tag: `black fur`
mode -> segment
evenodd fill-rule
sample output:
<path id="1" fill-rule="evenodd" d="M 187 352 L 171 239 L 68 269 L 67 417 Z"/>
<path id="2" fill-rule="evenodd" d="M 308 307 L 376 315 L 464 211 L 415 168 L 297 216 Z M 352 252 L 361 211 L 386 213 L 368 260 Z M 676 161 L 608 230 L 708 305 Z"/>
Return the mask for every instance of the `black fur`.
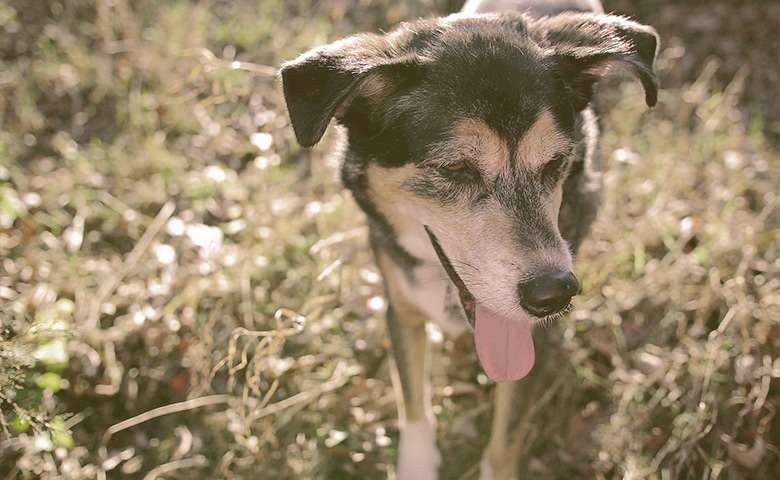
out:
<path id="1" fill-rule="evenodd" d="M 471 85 L 490 90 L 489 82 L 505 86 L 507 81 L 532 94 L 527 101 L 538 106 L 548 99 L 567 102 L 576 112 L 584 109 L 592 98 L 592 87 L 605 67 L 614 64 L 628 70 L 640 80 L 645 88 L 648 106 L 654 105 L 657 98 L 657 84 L 652 72 L 652 63 L 656 52 L 657 38 L 652 30 L 619 17 L 587 14 L 564 14 L 535 21 L 514 12 L 498 15 L 458 18 L 453 20 L 429 19 L 403 25 L 388 35 L 361 34 L 314 50 L 283 66 L 281 70 L 284 93 L 298 141 L 306 147 L 316 144 L 343 103 L 349 101 L 349 108 L 338 120 L 356 127 L 364 138 L 381 133 L 388 120 L 397 119 L 398 115 L 378 105 L 420 87 L 425 89 L 426 80 L 436 79 L 435 89 L 447 98 L 444 105 L 427 101 L 422 105 L 426 118 L 435 114 L 437 108 L 461 107 L 468 109 L 475 105 L 459 105 L 459 100 L 469 99 L 474 91 L 463 92 Z M 370 76 L 382 75 L 393 86 L 370 102 L 361 102 L 351 96 Z M 499 117 L 501 124 L 518 116 L 514 105 L 508 115 Z M 368 125 L 356 125 L 358 120 L 368 120 Z M 487 98 L 505 104 L 500 98 Z"/>

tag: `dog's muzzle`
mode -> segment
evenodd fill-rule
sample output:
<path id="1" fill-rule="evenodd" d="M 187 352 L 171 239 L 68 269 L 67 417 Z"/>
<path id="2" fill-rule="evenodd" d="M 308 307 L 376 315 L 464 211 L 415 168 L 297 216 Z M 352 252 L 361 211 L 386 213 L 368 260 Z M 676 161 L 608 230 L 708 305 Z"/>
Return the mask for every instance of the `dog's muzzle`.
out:
<path id="1" fill-rule="evenodd" d="M 437 238 L 432 232 L 427 225 L 424 228 L 429 237 L 433 247 L 443 267 L 451 280 L 457 287 L 462 306 L 469 322 L 473 328 L 475 327 L 476 309 L 476 300 L 457 273 L 440 245 Z"/>
<path id="2" fill-rule="evenodd" d="M 570 308 L 572 298 L 580 292 L 580 285 L 573 273 L 550 268 L 518 284 L 517 289 L 519 301 L 522 308 L 532 315 L 538 318 L 546 318 L 564 312 Z M 475 326 L 477 301 L 455 270 L 442 248 L 437 238 L 428 226 L 424 226 L 425 230 L 440 261 L 447 274 L 458 289 L 460 299 L 468 320 L 473 328 Z"/>
<path id="3" fill-rule="evenodd" d="M 531 329 L 533 322 L 528 322 L 527 318 L 514 318 L 495 313 L 484 305 L 480 304 L 457 273 L 433 232 L 425 225 L 426 231 L 441 263 L 451 280 L 458 289 L 461 302 L 467 318 L 474 330 L 474 338 L 478 357 L 488 377 L 497 382 L 518 380 L 526 376 L 531 370 L 535 362 L 535 350 Z M 579 291 L 579 284 L 572 274 L 550 267 L 539 272 L 517 286 L 518 302 L 526 312 L 539 318 L 550 318 L 570 308 L 571 297 Z"/>

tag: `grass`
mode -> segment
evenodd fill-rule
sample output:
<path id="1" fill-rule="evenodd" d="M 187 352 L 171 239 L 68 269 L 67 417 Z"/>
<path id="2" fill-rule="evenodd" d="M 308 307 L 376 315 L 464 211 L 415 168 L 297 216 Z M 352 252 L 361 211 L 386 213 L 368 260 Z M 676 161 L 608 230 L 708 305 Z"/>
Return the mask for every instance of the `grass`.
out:
<path id="1" fill-rule="evenodd" d="M 11 478 L 308 478 L 341 479 L 392 478 L 397 436 L 396 412 L 388 370 L 380 279 L 367 249 L 361 213 L 335 182 L 330 132 L 323 146 L 304 152 L 295 144 L 275 79 L 275 66 L 312 46 L 358 30 L 382 28 L 444 6 L 354 2 L 99 2 L 71 0 L 59 3 L 0 1 L 0 286 L 0 467 Z M 551 331 L 563 337 L 549 388 L 537 409 L 523 464 L 535 477 L 602 479 L 772 479 L 778 477 L 780 344 L 780 163 L 776 146 L 764 140 L 761 119 L 744 114 L 745 69 L 719 88 L 717 61 L 710 61 L 691 79 L 666 87 L 655 110 L 645 109 L 637 86 L 612 79 L 603 86 L 605 187 L 603 208 L 576 265 L 584 288 L 570 317 Z M 434 391 L 447 479 L 476 479 L 479 454 L 489 432 L 491 386 L 482 374 L 468 340 L 441 338 L 437 339 Z M 675 70 L 679 48 L 661 51 L 660 74 Z"/>

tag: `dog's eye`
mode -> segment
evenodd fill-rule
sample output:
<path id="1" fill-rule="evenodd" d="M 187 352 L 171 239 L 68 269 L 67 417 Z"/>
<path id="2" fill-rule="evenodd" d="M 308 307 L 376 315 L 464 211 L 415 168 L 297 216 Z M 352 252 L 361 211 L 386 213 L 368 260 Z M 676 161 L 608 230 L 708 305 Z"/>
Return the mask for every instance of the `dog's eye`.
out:
<path id="1" fill-rule="evenodd" d="M 460 183 L 470 183 L 477 182 L 480 177 L 478 172 L 468 161 L 464 160 L 443 165 L 437 167 L 439 174 L 453 182 Z"/>
<path id="2" fill-rule="evenodd" d="M 443 169 L 449 172 L 459 172 L 465 170 L 468 166 L 466 162 L 465 161 L 461 161 L 459 162 L 442 166 Z"/>
<path id="3" fill-rule="evenodd" d="M 478 178 L 477 171 L 465 160 L 440 166 L 439 170 L 443 175 L 452 179 L 462 180 Z"/>
<path id="4" fill-rule="evenodd" d="M 542 175 L 542 180 L 546 183 L 556 183 L 561 177 L 568 165 L 568 155 L 558 155 L 543 168 Z"/>

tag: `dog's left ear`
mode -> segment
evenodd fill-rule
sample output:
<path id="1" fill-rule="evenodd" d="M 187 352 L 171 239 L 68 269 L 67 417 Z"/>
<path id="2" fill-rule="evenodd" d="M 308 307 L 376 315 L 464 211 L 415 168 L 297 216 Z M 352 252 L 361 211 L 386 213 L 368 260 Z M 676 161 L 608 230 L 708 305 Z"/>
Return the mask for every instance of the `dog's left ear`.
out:
<path id="1" fill-rule="evenodd" d="M 657 53 L 659 38 L 654 29 L 619 16 L 586 14 L 564 14 L 539 20 L 533 30 L 539 38 L 539 42 L 547 48 L 557 65 L 562 79 L 572 93 L 572 104 L 576 110 L 583 110 L 592 100 L 594 83 L 613 66 L 626 70 L 642 83 L 645 93 L 645 99 L 648 106 L 654 106 L 657 100 L 658 82 L 652 68 Z"/>

